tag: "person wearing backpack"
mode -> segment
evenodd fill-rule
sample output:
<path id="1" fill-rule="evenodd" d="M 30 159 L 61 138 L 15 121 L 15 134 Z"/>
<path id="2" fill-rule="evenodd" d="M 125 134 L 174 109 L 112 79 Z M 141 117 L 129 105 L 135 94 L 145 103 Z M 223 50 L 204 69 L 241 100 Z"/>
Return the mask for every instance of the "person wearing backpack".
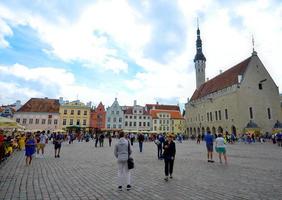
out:
<path id="1" fill-rule="evenodd" d="M 128 161 L 129 157 L 132 153 L 132 150 L 129 141 L 124 137 L 124 133 L 122 130 L 119 134 L 119 139 L 114 149 L 114 154 L 117 159 L 118 169 L 118 188 L 121 192 L 124 181 L 127 185 L 126 189 L 129 191 L 131 188 L 131 179 L 130 172 L 128 168 Z"/>

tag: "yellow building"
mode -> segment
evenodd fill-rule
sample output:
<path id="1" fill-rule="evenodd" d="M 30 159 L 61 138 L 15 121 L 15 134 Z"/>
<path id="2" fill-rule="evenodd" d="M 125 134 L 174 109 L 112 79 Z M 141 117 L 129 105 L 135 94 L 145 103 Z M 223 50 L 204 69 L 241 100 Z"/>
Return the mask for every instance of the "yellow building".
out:
<path id="1" fill-rule="evenodd" d="M 90 107 L 88 107 L 83 103 L 79 101 L 72 101 L 74 102 L 69 102 L 65 103 L 60 106 L 60 117 L 62 128 L 64 129 L 68 127 L 75 126 L 82 128 L 91 126 L 90 125 Z"/>
<path id="2" fill-rule="evenodd" d="M 172 133 L 176 134 L 179 133 L 184 133 L 185 129 L 185 119 L 181 116 L 180 112 L 179 115 L 178 113 L 176 117 L 178 118 L 174 118 L 170 119 L 172 120 Z"/>

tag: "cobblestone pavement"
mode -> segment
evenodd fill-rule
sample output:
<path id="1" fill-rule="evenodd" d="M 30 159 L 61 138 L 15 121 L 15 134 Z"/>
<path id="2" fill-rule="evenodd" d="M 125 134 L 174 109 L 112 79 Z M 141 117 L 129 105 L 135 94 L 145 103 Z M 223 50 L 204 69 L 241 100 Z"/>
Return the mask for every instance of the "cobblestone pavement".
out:
<path id="1" fill-rule="evenodd" d="M 144 153 L 138 153 L 138 143 L 134 144 L 134 155 L 136 167 L 132 172 L 132 191 L 117 191 L 117 165 L 113 153 L 113 146 L 109 148 L 107 142 L 103 148 L 94 148 L 94 143 L 85 143 L 63 144 L 61 158 L 54 158 L 54 152 L 52 143 L 47 145 L 45 158 L 35 158 L 31 166 L 25 166 L 24 152 L 17 152 L 10 158 L 0 165 L 0 199 L 64 199 L 68 200 L 73 199 L 152 199 L 156 200 L 169 199 L 173 200 L 192 199 L 274 199 L 282 199 L 282 149 L 272 144 L 242 144 L 228 145 L 229 166 L 219 164 L 217 156 L 215 157 L 216 163 L 207 163 L 206 158 L 205 144 L 198 145 L 193 141 L 181 143 L 177 143 L 177 149 L 174 172 L 174 178 L 168 182 L 164 182 L 164 162 L 156 159 L 156 147 L 154 143 L 144 143 Z"/>

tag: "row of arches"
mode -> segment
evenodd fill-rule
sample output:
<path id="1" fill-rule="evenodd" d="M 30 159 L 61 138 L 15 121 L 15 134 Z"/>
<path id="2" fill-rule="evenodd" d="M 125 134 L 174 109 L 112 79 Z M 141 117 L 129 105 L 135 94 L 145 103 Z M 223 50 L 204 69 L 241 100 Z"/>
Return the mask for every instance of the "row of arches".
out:
<path id="1" fill-rule="evenodd" d="M 229 130 L 224 131 L 222 127 L 221 126 L 217 127 L 217 128 L 213 126 L 212 128 L 208 127 L 191 127 L 187 128 L 187 131 L 189 135 L 193 135 L 195 136 L 200 134 L 200 135 L 204 134 L 209 131 L 213 134 L 224 133 L 229 132 Z M 231 126 L 231 133 L 235 134 L 236 137 L 237 132 L 236 128 L 233 124 L 233 126 Z"/>

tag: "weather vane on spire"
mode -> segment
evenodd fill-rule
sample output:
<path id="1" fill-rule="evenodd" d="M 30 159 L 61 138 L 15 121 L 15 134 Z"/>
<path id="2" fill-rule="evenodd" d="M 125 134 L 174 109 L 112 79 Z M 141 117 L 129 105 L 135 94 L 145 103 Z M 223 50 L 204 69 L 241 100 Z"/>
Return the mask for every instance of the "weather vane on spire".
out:
<path id="1" fill-rule="evenodd" d="M 252 34 L 252 41 L 253 53 L 255 51 L 254 46 L 255 45 L 254 36 Z"/>

